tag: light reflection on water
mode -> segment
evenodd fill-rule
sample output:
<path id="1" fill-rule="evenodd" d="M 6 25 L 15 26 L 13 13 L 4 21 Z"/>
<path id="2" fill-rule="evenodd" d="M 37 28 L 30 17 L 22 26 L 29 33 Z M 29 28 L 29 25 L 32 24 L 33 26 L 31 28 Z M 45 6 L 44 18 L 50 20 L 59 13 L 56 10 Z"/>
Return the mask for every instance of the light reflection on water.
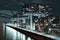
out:
<path id="1" fill-rule="evenodd" d="M 29 38 L 28 36 L 27 39 L 26 38 L 26 36 L 23 34 L 7 26 L 6 27 L 6 40 L 27 40 L 31 40 L 30 36 Z"/>
<path id="2" fill-rule="evenodd" d="M 15 30 L 11 28 L 6 26 L 6 38 L 10 37 L 9 38 L 9 39 L 14 40 L 16 40 L 16 30 Z"/>

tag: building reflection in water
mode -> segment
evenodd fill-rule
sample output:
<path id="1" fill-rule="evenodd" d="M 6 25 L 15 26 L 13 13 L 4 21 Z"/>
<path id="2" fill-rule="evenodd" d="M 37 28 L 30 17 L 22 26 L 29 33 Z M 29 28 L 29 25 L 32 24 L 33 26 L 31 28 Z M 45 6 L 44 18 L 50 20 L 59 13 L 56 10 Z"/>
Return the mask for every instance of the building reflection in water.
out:
<path id="1" fill-rule="evenodd" d="M 6 40 L 31 40 L 31 38 L 26 36 L 26 35 L 23 34 L 7 26 L 6 27 L 6 31 L 4 32 L 6 32 L 5 36 L 6 34 L 5 38 L 6 36 Z"/>

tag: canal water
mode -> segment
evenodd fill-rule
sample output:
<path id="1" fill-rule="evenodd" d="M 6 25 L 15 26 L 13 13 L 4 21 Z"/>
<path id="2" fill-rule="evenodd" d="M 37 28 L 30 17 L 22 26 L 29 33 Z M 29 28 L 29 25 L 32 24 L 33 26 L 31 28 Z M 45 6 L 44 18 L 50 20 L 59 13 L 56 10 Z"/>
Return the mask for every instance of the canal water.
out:
<path id="1" fill-rule="evenodd" d="M 3 23 L 3 36 L 1 40 L 34 40 L 32 39 L 29 37 L 28 37 L 25 35 L 9 27 L 4 24 L 6 23 Z"/>

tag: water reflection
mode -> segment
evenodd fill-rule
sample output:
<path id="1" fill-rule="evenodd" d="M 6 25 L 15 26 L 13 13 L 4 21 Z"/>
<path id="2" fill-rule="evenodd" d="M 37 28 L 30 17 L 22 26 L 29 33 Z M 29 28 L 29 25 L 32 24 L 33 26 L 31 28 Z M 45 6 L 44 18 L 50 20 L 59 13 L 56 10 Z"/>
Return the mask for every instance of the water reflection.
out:
<path id="1" fill-rule="evenodd" d="M 33 40 L 29 37 L 28 37 L 25 35 L 11 28 L 7 26 L 6 27 L 6 40 Z"/>
<path id="2" fill-rule="evenodd" d="M 16 30 L 13 29 L 8 27 L 7 25 L 6 28 L 6 39 L 7 39 L 11 40 L 9 39 L 13 40 L 16 40 Z M 8 38 L 8 37 L 9 37 L 10 38 Z"/>

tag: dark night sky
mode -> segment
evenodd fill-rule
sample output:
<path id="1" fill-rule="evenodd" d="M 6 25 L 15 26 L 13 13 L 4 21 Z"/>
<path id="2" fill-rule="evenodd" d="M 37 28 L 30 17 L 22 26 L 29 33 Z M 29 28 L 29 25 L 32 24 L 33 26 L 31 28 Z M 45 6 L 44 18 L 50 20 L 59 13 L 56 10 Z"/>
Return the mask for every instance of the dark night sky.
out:
<path id="1" fill-rule="evenodd" d="M 14 10 L 14 11 L 18 9 L 17 5 L 16 0 L 0 0 L 0 10 Z M 54 11 L 54 15 L 59 16 L 60 16 L 60 0 L 48 0 L 48 3 L 53 7 Z"/>
<path id="2" fill-rule="evenodd" d="M 48 1 L 53 8 L 54 10 L 54 15 L 59 16 L 60 16 L 60 0 L 50 0 Z"/>
<path id="3" fill-rule="evenodd" d="M 0 0 L 0 10 L 17 10 L 17 5 L 15 0 Z"/>

